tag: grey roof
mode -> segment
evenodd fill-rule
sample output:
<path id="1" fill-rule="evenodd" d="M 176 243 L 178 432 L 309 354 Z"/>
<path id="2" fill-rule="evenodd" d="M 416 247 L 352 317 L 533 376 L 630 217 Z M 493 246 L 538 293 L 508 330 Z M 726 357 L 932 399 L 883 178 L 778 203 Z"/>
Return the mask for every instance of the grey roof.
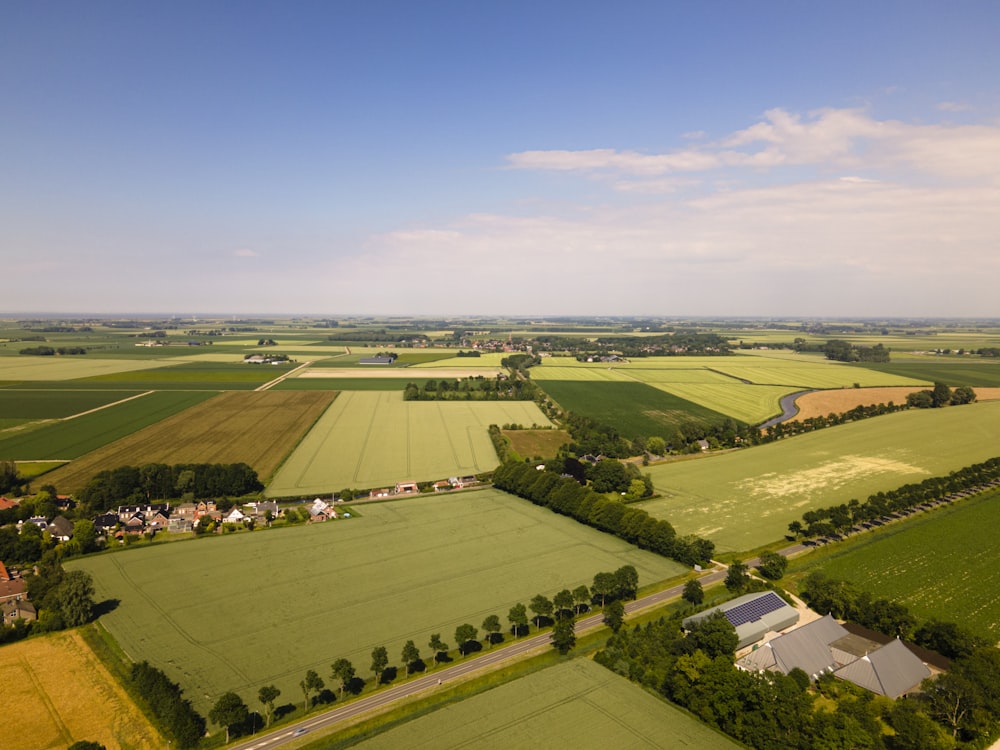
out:
<path id="1" fill-rule="evenodd" d="M 895 698 L 916 688 L 925 679 L 931 675 L 930 671 L 901 641 L 897 639 L 835 671 L 836 676 L 854 683 L 877 694 Z"/>
<path id="2" fill-rule="evenodd" d="M 767 632 L 784 630 L 798 622 L 799 613 L 773 592 L 767 591 L 744 595 L 689 617 L 683 621 L 683 627 L 689 629 L 691 625 L 701 621 L 716 611 L 722 612 L 734 625 L 738 639 L 737 650 L 762 639 Z M 754 605 L 761 602 L 770 602 L 762 610 L 754 611 Z"/>
<path id="3" fill-rule="evenodd" d="M 813 678 L 825 671 L 831 671 L 839 666 L 835 660 L 829 644 L 845 636 L 848 632 L 828 614 L 827 616 L 803 626 L 791 632 L 774 639 L 749 655 L 740 660 L 739 665 L 745 669 L 754 670 L 770 669 L 787 674 L 794 668 L 800 668 Z"/>

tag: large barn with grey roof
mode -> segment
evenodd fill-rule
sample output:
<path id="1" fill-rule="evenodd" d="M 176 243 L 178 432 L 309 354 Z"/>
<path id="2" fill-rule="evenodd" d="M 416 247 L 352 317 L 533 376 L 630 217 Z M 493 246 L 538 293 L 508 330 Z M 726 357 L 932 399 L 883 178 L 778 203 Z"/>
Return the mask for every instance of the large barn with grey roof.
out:
<path id="1" fill-rule="evenodd" d="M 772 591 L 748 594 L 704 611 L 685 619 L 682 624 L 685 629 L 717 612 L 721 612 L 734 627 L 738 638 L 737 650 L 743 648 L 762 639 L 769 632 L 778 632 L 788 628 L 797 623 L 799 618 L 798 612 Z"/>

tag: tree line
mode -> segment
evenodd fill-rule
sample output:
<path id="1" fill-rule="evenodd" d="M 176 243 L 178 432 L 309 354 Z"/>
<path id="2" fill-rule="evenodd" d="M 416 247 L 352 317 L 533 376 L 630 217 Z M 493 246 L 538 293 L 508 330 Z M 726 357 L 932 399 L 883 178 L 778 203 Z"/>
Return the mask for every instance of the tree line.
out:
<path id="1" fill-rule="evenodd" d="M 692 535 L 678 537 L 672 525 L 666 520 L 654 519 L 644 510 L 627 505 L 619 499 L 612 499 L 570 477 L 563 477 L 551 471 L 539 471 L 526 463 L 507 461 L 494 472 L 494 486 L 590 526 L 615 535 L 630 543 L 678 561 L 686 565 L 708 564 L 714 552 L 714 544 L 709 540 Z"/>
<path id="2" fill-rule="evenodd" d="M 552 625 L 552 646 L 564 655 L 575 646 L 574 618 L 598 602 L 605 608 L 605 619 L 616 633 L 624 621 L 624 600 L 636 598 L 640 578 L 634 566 L 626 565 L 612 572 L 599 572 L 593 576 L 593 586 L 581 585 L 572 590 L 565 588 L 551 598 L 538 593 L 526 604 L 517 602 L 507 613 L 508 632 L 516 638 L 529 633 L 533 624 L 537 630 Z M 345 694 L 360 694 L 369 682 L 376 688 L 395 679 L 399 669 L 391 664 L 388 650 L 384 645 L 372 648 L 368 670 L 371 674 L 369 681 L 359 675 L 358 668 L 347 658 L 338 658 L 332 663 L 327 679 L 314 669 L 308 669 L 298 685 L 302 698 L 302 712 L 307 713 L 316 706 L 342 699 Z M 227 745 L 231 732 L 245 734 L 258 729 L 257 716 L 237 693 L 229 690 L 220 696 L 209 712 L 208 719 L 225 730 Z M 470 623 L 461 623 L 454 630 L 455 647 L 463 658 L 480 650 L 484 644 L 490 647 L 503 641 L 503 627 L 499 615 L 491 614 L 484 619 L 479 628 Z M 295 711 L 295 704 L 274 705 L 283 692 L 271 683 L 260 688 L 257 697 L 262 707 L 265 726 L 270 726 L 273 719 Z M 400 653 L 400 662 L 407 676 L 426 670 L 425 652 L 411 639 L 405 642 Z M 444 640 L 441 633 L 434 633 L 428 639 L 426 657 L 437 664 L 450 662 L 451 645 Z M 174 697 L 168 699 L 190 710 L 176 686 L 159 673 L 158 679 L 166 682 L 159 689 L 172 690 Z M 187 713 L 178 709 L 177 715 L 186 719 L 179 726 L 180 731 L 193 723 Z M 204 732 L 204 720 L 195 713 L 194 726 L 199 721 Z M 180 740 L 181 732 L 171 728 L 170 733 Z M 145 675 L 151 668 L 143 662 L 142 671 Z M 172 727 L 171 720 L 165 719 L 167 726 Z"/>
<path id="3" fill-rule="evenodd" d="M 929 478 L 917 483 L 910 483 L 893 490 L 871 494 L 864 503 L 852 498 L 848 503 L 807 511 L 802 516 L 802 522 L 794 521 L 789 524 L 789 530 L 794 537 L 824 536 L 846 531 L 855 526 L 892 513 L 912 509 L 922 504 L 962 492 L 975 492 L 982 491 L 1000 480 L 1000 456 L 954 471 L 946 476 Z"/>
<path id="4" fill-rule="evenodd" d="M 29 347 L 19 350 L 19 354 L 23 355 L 36 356 L 71 355 L 83 355 L 87 354 L 87 349 L 83 347 L 61 347 L 55 348 L 48 346 L 38 346 L 34 347 Z"/>
<path id="5" fill-rule="evenodd" d="M 247 495 L 264 489 L 256 473 L 247 463 L 217 464 L 181 464 L 171 465 L 153 463 L 137 466 L 124 466 L 99 472 L 85 486 L 77 498 L 85 513 L 97 513 L 123 505 L 148 503 L 152 500 L 180 498 L 186 496 L 196 499 Z"/>
<path id="6" fill-rule="evenodd" d="M 504 401 L 534 401 L 539 395 L 539 389 L 530 380 L 500 376 L 493 378 L 487 378 L 480 376 L 457 379 L 427 380 L 422 387 L 413 382 L 409 382 L 404 390 L 404 400 L 411 401 L 475 400 Z"/>

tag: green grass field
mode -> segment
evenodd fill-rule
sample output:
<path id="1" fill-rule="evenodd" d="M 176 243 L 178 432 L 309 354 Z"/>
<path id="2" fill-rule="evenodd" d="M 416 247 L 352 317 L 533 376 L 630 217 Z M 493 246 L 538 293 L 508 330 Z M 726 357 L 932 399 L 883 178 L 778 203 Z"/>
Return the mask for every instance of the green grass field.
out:
<path id="1" fill-rule="evenodd" d="M 215 395 L 211 392 L 156 392 L 69 420 L 43 424 L 34 428 L 0 434 L 0 460 L 74 459 L 168 417 Z"/>
<path id="2" fill-rule="evenodd" d="M 902 376 L 934 382 L 943 382 L 954 388 L 963 385 L 969 386 L 1000 387 L 1000 361 L 979 359 L 969 360 L 939 359 L 926 357 L 918 361 L 892 362 L 888 364 L 870 365 L 870 368 Z"/>
<path id="3" fill-rule="evenodd" d="M 499 462 L 486 430 L 490 424 L 518 423 L 548 426 L 550 422 L 533 402 L 404 402 L 400 392 L 348 391 L 341 394 L 278 471 L 265 492 L 273 497 L 325 494 L 345 488 L 372 488 L 407 480 L 422 481 L 483 472 L 494 469 Z"/>
<path id="4" fill-rule="evenodd" d="M 587 659 L 578 658 L 531 674 L 411 721 L 357 745 L 358 750 L 456 750 L 473 747 L 482 750 L 561 747 L 579 750 L 647 750 L 690 747 L 705 750 L 739 747 L 735 743 L 664 700 Z"/>
<path id="5" fill-rule="evenodd" d="M 88 570 L 94 577 L 97 600 L 118 599 L 118 606 L 100 619 L 131 659 L 147 659 L 177 681 L 203 714 L 223 691 L 234 690 L 249 701 L 260 686 L 273 682 L 283 691 L 282 700 L 294 701 L 306 670 L 314 669 L 327 679 L 334 659 L 348 657 L 365 676 L 373 647 L 386 646 L 392 664 L 400 665 L 402 643 L 412 638 L 427 657 L 429 635 L 438 632 L 454 648 L 454 628 L 467 621 L 478 628 L 487 615 L 498 614 L 504 624 L 510 607 L 541 592 L 550 597 L 561 588 L 592 584 L 593 574 L 634 564 L 644 585 L 683 574 L 684 567 L 499 491 L 484 490 L 366 505 L 360 517 L 321 524 L 162 544 L 66 561 L 67 568 Z"/>
<path id="6" fill-rule="evenodd" d="M 809 555 L 793 566 L 793 573 L 797 579 L 815 570 L 822 570 L 828 577 L 849 580 L 862 590 L 903 603 L 921 620 L 935 618 L 946 621 L 957 621 L 996 642 L 1000 637 L 1000 549 L 995 540 L 995 531 L 1000 523 L 1000 492 L 993 492 L 947 507 L 935 509 L 873 533 L 868 533 Z"/>
<path id="7" fill-rule="evenodd" d="M 789 522 L 800 519 L 803 511 L 869 497 L 873 493 L 951 471 L 997 455 L 1000 442 L 1000 402 L 987 402 L 958 407 L 908 411 L 808 433 L 790 439 L 727 454 L 661 464 L 648 468 L 661 498 L 640 504 L 653 516 L 668 519 L 680 533 L 695 533 L 712 539 L 722 551 L 746 551 L 782 538 Z"/>
<path id="8" fill-rule="evenodd" d="M 0 381 L 66 381 L 118 373 L 135 372 L 163 366 L 161 362 L 154 360 L 115 358 L 104 359 L 83 355 L 75 356 L 14 356 L 0 357 Z"/>
<path id="9" fill-rule="evenodd" d="M 614 425 L 621 434 L 630 438 L 639 437 L 662 436 L 669 440 L 673 437 L 679 425 L 686 422 L 695 422 L 701 424 L 715 424 L 723 421 L 727 416 L 643 383 L 629 382 L 545 381 L 539 384 L 562 408 L 591 418 L 601 423 Z"/>
<path id="10" fill-rule="evenodd" d="M 137 372 L 123 372 L 87 378 L 86 383 L 104 385 L 113 384 L 117 387 L 166 390 L 178 389 L 248 390 L 274 379 L 297 365 L 250 365 L 239 363 L 222 363 L 211 361 L 193 361 Z"/>
<path id="11" fill-rule="evenodd" d="M 49 419 L 61 419 L 109 404 L 136 395 L 130 391 L 77 391 L 67 390 L 62 392 L 21 390 L 15 391 L 0 390 L 0 414 L 5 418 L 13 418 L 30 420 Z"/>
<path id="12" fill-rule="evenodd" d="M 781 397 L 798 389 L 785 386 L 745 385 L 731 381 L 727 383 L 711 384 L 654 384 L 656 387 L 704 407 L 750 424 L 758 424 L 781 413 L 780 402 Z"/>

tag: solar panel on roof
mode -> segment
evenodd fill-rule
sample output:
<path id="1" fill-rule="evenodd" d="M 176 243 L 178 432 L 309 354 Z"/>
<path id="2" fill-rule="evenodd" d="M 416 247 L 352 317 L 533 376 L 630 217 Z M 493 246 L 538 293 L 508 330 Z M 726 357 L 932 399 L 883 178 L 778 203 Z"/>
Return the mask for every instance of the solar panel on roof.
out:
<path id="1" fill-rule="evenodd" d="M 726 617 L 734 627 L 759 620 L 765 615 L 787 606 L 785 602 L 773 592 L 769 592 L 761 597 L 737 606 L 724 612 Z"/>

